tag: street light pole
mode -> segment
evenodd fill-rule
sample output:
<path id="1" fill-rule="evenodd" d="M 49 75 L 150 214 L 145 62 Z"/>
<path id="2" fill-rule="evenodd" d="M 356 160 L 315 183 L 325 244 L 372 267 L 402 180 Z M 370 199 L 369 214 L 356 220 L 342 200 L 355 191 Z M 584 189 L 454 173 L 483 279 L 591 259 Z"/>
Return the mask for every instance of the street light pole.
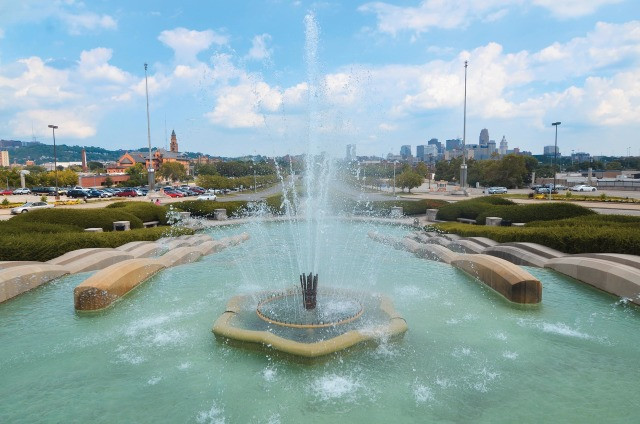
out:
<path id="1" fill-rule="evenodd" d="M 149 105 L 148 91 L 147 68 L 148 67 L 147 63 L 144 63 L 145 77 L 146 102 L 146 106 L 148 133 L 148 146 L 149 166 L 147 170 L 148 172 L 148 179 L 149 193 L 154 189 L 154 184 L 155 180 L 154 173 L 153 160 L 151 151 L 150 130 Z"/>
<path id="2" fill-rule="evenodd" d="M 557 136 L 558 126 L 562 123 L 560 122 L 555 122 L 551 125 L 555 127 L 555 135 L 554 156 L 554 165 L 553 169 L 554 177 L 553 189 L 551 191 L 550 189 L 549 198 L 551 198 L 551 192 L 556 190 L 556 178 L 557 156 Z"/>
<path id="3" fill-rule="evenodd" d="M 59 199 L 58 186 L 57 162 L 56 144 L 55 135 L 55 131 L 58 127 L 58 126 L 51 124 L 47 126 L 52 129 L 53 140 L 54 152 L 54 164 L 55 182 L 56 190 L 55 199 L 57 200 Z"/>
<path id="4" fill-rule="evenodd" d="M 465 61 L 464 64 L 465 71 L 464 86 L 464 101 L 463 124 L 463 150 L 462 148 L 463 155 L 461 167 L 460 179 L 461 189 L 466 196 L 467 175 L 466 154 L 466 112 L 467 78 L 467 73 L 468 61 Z"/>
<path id="5" fill-rule="evenodd" d="M 393 194 L 395 198 L 396 192 L 396 167 L 397 161 L 394 161 L 393 176 Z"/>

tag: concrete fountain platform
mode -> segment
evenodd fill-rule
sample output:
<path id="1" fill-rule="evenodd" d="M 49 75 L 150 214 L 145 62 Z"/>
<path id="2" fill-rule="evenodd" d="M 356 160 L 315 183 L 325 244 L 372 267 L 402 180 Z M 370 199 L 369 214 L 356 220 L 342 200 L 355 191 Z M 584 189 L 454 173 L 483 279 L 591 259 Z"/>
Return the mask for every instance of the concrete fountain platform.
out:
<path id="1" fill-rule="evenodd" d="M 153 242 L 144 241 L 128 243 L 117 248 L 86 248 L 69 252 L 46 262 L 28 261 L 0 261 L 0 303 L 10 299 L 32 289 L 65 275 L 98 270 L 96 274 L 90 277 L 74 290 L 74 298 L 77 310 L 94 310 L 106 307 L 124 295 L 161 269 L 194 261 L 201 257 L 241 243 L 250 237 L 246 233 L 220 240 L 214 240 L 207 235 L 182 236 L 175 238 L 170 237 Z"/>
<path id="2" fill-rule="evenodd" d="M 306 343 L 293 340 L 277 335 L 270 331 L 257 330 L 244 327 L 236 322 L 236 318 L 245 308 L 244 304 L 250 303 L 254 296 L 240 295 L 230 299 L 223 314 L 215 321 L 212 330 L 216 337 L 226 340 L 231 340 L 285 353 L 296 357 L 309 358 L 317 358 L 350 348 L 358 344 L 374 343 L 378 340 L 387 340 L 404 334 L 408 328 L 406 321 L 395 309 L 391 300 L 387 296 L 377 295 L 379 302 L 378 309 L 383 312 L 386 317 L 386 322 L 372 328 L 368 327 L 362 329 L 350 330 L 330 338 L 314 342 Z M 306 328 L 301 331 L 310 331 Z"/>
<path id="3" fill-rule="evenodd" d="M 405 248 L 419 256 L 454 264 L 455 253 L 469 257 L 492 256 L 519 266 L 528 266 L 551 269 L 611 294 L 628 299 L 633 303 L 640 305 L 640 256 L 623 254 L 601 253 L 567 254 L 540 244 L 524 242 L 499 243 L 482 237 L 469 237 L 455 238 L 451 241 L 444 235 L 433 232 L 414 232 L 403 240 Z M 488 276 L 478 278 L 491 281 L 491 271 Z M 407 240 L 414 242 L 415 246 L 408 244 Z M 422 252 L 430 252 L 430 255 L 421 255 Z"/>

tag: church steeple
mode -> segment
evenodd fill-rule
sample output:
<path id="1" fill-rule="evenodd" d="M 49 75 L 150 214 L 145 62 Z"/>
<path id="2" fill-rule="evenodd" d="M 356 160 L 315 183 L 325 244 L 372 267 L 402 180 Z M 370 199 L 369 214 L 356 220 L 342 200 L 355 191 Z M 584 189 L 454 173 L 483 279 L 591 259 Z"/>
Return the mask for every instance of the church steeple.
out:
<path id="1" fill-rule="evenodd" d="M 176 135 L 175 130 L 172 130 L 170 145 L 170 151 L 173 152 L 178 153 L 179 149 L 178 148 L 178 144 Z"/>

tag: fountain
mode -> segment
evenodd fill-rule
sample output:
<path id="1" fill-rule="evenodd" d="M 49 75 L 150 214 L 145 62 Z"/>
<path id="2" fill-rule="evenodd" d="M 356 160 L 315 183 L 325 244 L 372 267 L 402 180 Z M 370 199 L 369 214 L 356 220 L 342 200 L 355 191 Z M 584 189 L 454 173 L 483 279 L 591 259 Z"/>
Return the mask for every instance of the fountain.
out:
<path id="1" fill-rule="evenodd" d="M 105 311 L 77 315 L 72 305 L 72 291 L 87 278 L 87 272 L 66 276 L 0 304 L 0 422 L 195 422 L 199 423 L 380 422 L 635 422 L 639 404 L 637 359 L 640 355 L 640 311 L 636 306 L 546 268 L 525 267 L 546 286 L 543 307 L 514 305 L 464 272 L 445 263 L 429 261 L 379 243 L 366 236 L 371 230 L 393 239 L 407 235 L 408 228 L 334 219 L 320 198 L 326 195 L 327 180 L 320 178 L 303 191 L 319 193 L 295 203 L 300 210 L 281 222 L 258 221 L 206 230 L 216 240 L 248 232 L 252 237 L 242 244 L 182 265 L 164 269 Z M 209 331 L 213 318 L 222 312 L 250 329 L 260 329 L 266 346 L 281 339 L 307 346 L 332 340 L 337 345 L 354 335 L 372 338 L 372 348 L 336 351 L 322 361 L 297 361 L 269 351 L 256 353 L 215 339 Z M 405 321 L 393 313 L 381 292 L 390 297 L 412 327 L 401 339 L 393 340 L 379 325 L 403 327 Z"/>
<path id="2" fill-rule="evenodd" d="M 214 323 L 213 332 L 220 338 L 257 344 L 298 356 L 315 357 L 330 354 L 363 342 L 368 342 L 400 335 L 407 330 L 406 322 L 395 310 L 389 297 L 371 291 L 346 289 L 348 279 L 343 274 L 334 277 L 335 287 L 318 288 L 318 270 L 330 265 L 321 260 L 321 251 L 335 248 L 331 243 L 326 243 L 331 212 L 329 205 L 329 188 L 334 177 L 334 159 L 326 152 L 319 152 L 318 132 L 323 125 L 320 112 L 323 96 L 322 84 L 319 79 L 317 46 L 319 30 L 312 14 L 305 17 L 306 33 L 306 60 L 308 72 L 309 126 L 308 148 L 305 157 L 305 170 L 303 178 L 304 195 L 297 193 L 294 184 L 292 197 L 295 201 L 287 207 L 288 229 L 294 236 L 293 250 L 287 252 L 296 258 L 297 266 L 310 268 L 313 272 L 299 275 L 300 288 L 285 286 L 272 291 L 262 291 L 258 294 L 244 294 L 231 298 L 224 312 Z M 283 181 L 284 195 L 287 199 L 287 187 Z M 291 246 L 281 246 L 281 250 Z"/>

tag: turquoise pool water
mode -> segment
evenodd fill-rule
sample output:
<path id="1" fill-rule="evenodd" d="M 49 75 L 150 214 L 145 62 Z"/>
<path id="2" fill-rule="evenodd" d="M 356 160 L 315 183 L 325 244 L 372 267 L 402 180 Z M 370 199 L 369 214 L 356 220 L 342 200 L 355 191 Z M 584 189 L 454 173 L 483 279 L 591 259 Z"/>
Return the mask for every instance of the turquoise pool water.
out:
<path id="1" fill-rule="evenodd" d="M 323 423 L 424 422 L 486 423 L 515 422 L 636 422 L 640 408 L 639 378 L 640 348 L 639 309 L 549 270 L 528 268 L 544 285 L 542 305 L 533 307 L 513 306 L 465 274 L 444 264 L 423 260 L 367 239 L 371 225 L 335 224 L 319 261 L 319 271 L 326 279 L 386 293 L 409 324 L 409 331 L 398 341 L 382 342 L 378 347 L 343 352 L 327 360 L 309 364 L 291 361 L 274 354 L 232 347 L 215 339 L 210 329 L 232 295 L 288 285 L 289 275 L 298 275 L 294 260 L 282 242 L 293 242 L 290 224 L 232 227 L 213 231 L 215 238 L 247 231 L 253 235 L 247 243 L 203 258 L 199 262 L 164 270 L 103 314 L 77 314 L 73 307 L 73 288 L 87 277 L 87 273 L 60 279 L 0 305 L 0 423 L 69 422 Z M 401 228 L 374 227 L 397 237 L 409 232 Z"/>

